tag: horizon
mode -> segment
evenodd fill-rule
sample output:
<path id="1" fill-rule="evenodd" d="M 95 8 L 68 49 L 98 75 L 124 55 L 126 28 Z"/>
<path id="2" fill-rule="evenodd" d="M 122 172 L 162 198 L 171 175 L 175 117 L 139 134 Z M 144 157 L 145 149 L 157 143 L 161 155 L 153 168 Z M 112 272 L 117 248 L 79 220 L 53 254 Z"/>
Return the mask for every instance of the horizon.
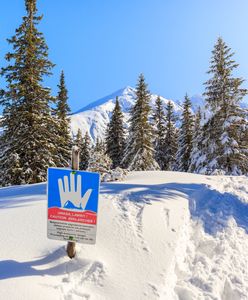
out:
<path id="1" fill-rule="evenodd" d="M 185 3 L 179 0 L 174 2 L 158 0 L 152 3 L 150 1 L 130 0 L 116 4 L 113 0 L 103 3 L 99 0 L 92 3 L 84 3 L 78 0 L 69 3 L 65 1 L 59 1 L 37 0 L 38 14 L 44 16 L 38 27 L 39 31 L 43 32 L 49 49 L 49 59 L 57 65 L 53 70 L 53 75 L 44 81 L 45 85 L 52 88 L 52 95 L 56 95 L 60 72 L 63 68 L 69 95 L 69 104 L 73 113 L 115 91 L 127 86 L 135 87 L 139 73 L 144 73 L 150 92 L 175 101 L 183 100 L 186 93 L 192 96 L 201 95 L 204 90 L 203 84 L 209 77 L 206 73 L 208 69 L 212 50 L 218 36 L 222 36 L 227 45 L 235 52 L 234 60 L 241 65 L 234 74 L 246 80 L 242 87 L 248 88 L 248 60 L 246 59 L 248 50 L 248 36 L 243 34 L 243 28 L 247 28 L 248 20 L 245 13 L 248 9 L 248 3 L 242 0 L 236 2 L 221 0 L 217 3 L 213 0 L 207 2 L 190 0 Z M 24 5 L 24 0 L 15 0 L 2 3 L 3 16 L 0 22 L 0 37 L 2 44 L 0 51 L 1 68 L 6 65 L 4 56 L 10 48 L 7 43 L 6 38 L 10 38 L 21 23 L 25 14 Z M 0 86 L 3 87 L 5 83 L 1 77 Z"/>

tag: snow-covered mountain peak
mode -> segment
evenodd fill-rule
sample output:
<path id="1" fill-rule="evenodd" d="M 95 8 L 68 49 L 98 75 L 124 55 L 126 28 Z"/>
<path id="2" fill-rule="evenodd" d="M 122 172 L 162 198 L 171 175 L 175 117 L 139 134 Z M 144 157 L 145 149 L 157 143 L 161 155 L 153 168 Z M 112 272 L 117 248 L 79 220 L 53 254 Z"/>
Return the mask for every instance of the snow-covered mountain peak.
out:
<path id="1" fill-rule="evenodd" d="M 136 89 L 127 85 L 126 87 L 118 90 L 111 94 L 89 104 L 71 115 L 71 125 L 73 134 L 76 135 L 79 127 L 84 135 L 87 131 L 91 138 L 94 143 L 97 137 L 100 139 L 104 139 L 105 134 L 107 126 L 110 120 L 116 101 L 117 96 L 124 116 L 124 122 L 128 125 L 129 114 L 131 109 L 135 103 L 136 97 Z M 181 104 L 174 101 L 170 100 L 174 108 L 175 114 L 180 114 L 182 110 Z M 151 107 L 154 108 L 156 99 L 159 96 L 155 94 L 151 94 Z M 166 106 L 169 100 L 161 96 L 160 97 L 165 106 Z"/>
<path id="2" fill-rule="evenodd" d="M 122 94 L 125 95 L 135 95 L 135 93 L 136 89 L 130 86 L 126 86 L 126 87 L 122 89 Z"/>
<path id="3" fill-rule="evenodd" d="M 130 108 L 134 105 L 136 96 L 134 88 L 128 86 L 118 90 L 111 94 L 91 103 L 78 111 L 71 115 L 71 126 L 74 136 L 80 128 L 84 136 L 87 131 L 90 136 L 93 142 L 97 139 L 95 138 L 103 139 L 105 134 L 107 125 L 110 121 L 111 115 L 115 105 L 116 99 L 118 97 L 120 104 L 122 110 L 124 115 L 124 121 L 127 122 L 129 115 Z"/>
<path id="4" fill-rule="evenodd" d="M 104 107 L 105 109 L 111 108 L 111 110 L 116 100 L 116 97 L 118 97 L 121 105 L 124 110 L 130 107 L 130 103 L 132 105 L 135 98 L 135 89 L 129 86 L 128 86 L 114 92 L 114 93 L 108 95 L 93 102 L 79 110 L 74 113 L 73 115 L 90 110 L 98 110 Z M 109 105 L 107 104 L 112 103 Z"/>

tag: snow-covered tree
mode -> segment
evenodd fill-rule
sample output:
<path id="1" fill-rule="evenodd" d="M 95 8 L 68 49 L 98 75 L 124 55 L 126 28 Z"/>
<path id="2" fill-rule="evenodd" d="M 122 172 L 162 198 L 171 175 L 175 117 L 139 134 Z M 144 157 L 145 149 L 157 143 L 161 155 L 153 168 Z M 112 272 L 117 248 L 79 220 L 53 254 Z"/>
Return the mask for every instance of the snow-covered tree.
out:
<path id="1" fill-rule="evenodd" d="M 232 58 L 234 54 L 229 47 L 225 43 L 222 38 L 218 38 L 217 43 L 216 43 L 212 52 L 212 58 L 210 62 L 210 67 L 207 73 L 213 76 L 205 83 L 206 87 L 205 93 L 204 93 L 207 106 L 213 114 L 217 112 L 221 109 L 227 114 L 228 112 L 229 105 L 237 105 L 247 93 L 246 89 L 240 88 L 245 79 L 239 78 L 234 78 L 231 73 L 239 66 Z"/>
<path id="2" fill-rule="evenodd" d="M 59 90 L 56 102 L 57 105 L 55 110 L 55 114 L 57 122 L 57 145 L 56 143 L 58 160 L 57 165 L 59 167 L 67 167 L 70 165 L 71 155 L 71 151 L 72 143 L 70 129 L 70 121 L 68 116 L 70 109 L 67 101 L 68 99 L 68 92 L 65 83 L 65 78 L 63 70 L 60 77 L 60 82 L 58 86 Z"/>
<path id="3" fill-rule="evenodd" d="M 103 178 L 107 175 L 111 173 L 112 160 L 110 158 L 106 153 L 104 148 L 101 146 L 101 142 L 99 142 L 94 148 L 90 157 L 89 162 L 88 168 L 87 170 L 91 172 L 97 172 L 101 174 L 101 178 L 103 181 Z"/>
<path id="4" fill-rule="evenodd" d="M 34 183 L 46 180 L 47 168 L 55 165 L 54 160 L 56 153 L 56 143 L 57 137 L 54 130 L 56 126 L 56 122 L 51 114 L 51 110 L 49 105 L 52 98 L 50 94 L 50 89 L 42 85 L 43 77 L 51 74 L 51 70 L 53 65 L 48 59 L 48 48 L 46 44 L 42 33 L 37 30 L 37 26 L 42 18 L 41 16 L 37 16 L 36 0 L 25 0 L 27 14 L 23 17 L 23 21 L 13 37 L 7 41 L 13 46 L 13 51 L 6 54 L 6 59 L 9 64 L 1 70 L 1 74 L 6 80 L 6 87 L 1 93 L 1 99 L 0 103 L 3 107 L 3 120 L 2 124 L 4 129 L 2 139 L 0 154 L 0 165 L 2 185 L 25 183 Z M 12 171 L 13 162 L 9 157 L 15 157 L 14 164 L 19 171 L 14 175 Z"/>
<path id="5" fill-rule="evenodd" d="M 200 159 L 196 167 L 198 172 L 211 173 L 215 173 L 217 169 L 226 174 L 247 174 L 248 170 L 248 159 L 247 144 L 244 143 L 243 138 L 248 130 L 247 123 L 247 112 L 240 107 L 240 102 L 247 93 L 246 89 L 241 88 L 241 84 L 245 81 L 241 78 L 236 78 L 231 74 L 239 66 L 233 59 L 233 54 L 230 49 L 220 37 L 213 49 L 210 67 L 208 73 L 213 75 L 206 83 L 206 89 L 205 93 L 207 105 L 212 114 L 210 118 L 203 127 L 202 140 L 202 146 Z"/>
<path id="6" fill-rule="evenodd" d="M 80 128 L 79 127 L 76 135 L 74 139 L 74 145 L 78 147 L 79 149 L 80 150 L 83 144 L 83 139 L 82 132 Z"/>
<path id="7" fill-rule="evenodd" d="M 105 141 L 100 139 L 97 137 L 96 139 L 95 146 L 93 148 L 94 152 L 95 151 L 106 153 L 106 143 Z"/>
<path id="8" fill-rule="evenodd" d="M 164 170 L 172 170 L 177 169 L 176 166 L 176 155 L 178 146 L 177 145 L 178 131 L 175 125 L 176 118 L 174 114 L 172 102 L 170 101 L 169 101 L 166 107 L 166 126 L 165 130 L 166 134 L 165 133 L 164 148 Z"/>
<path id="9" fill-rule="evenodd" d="M 181 124 L 179 132 L 178 143 L 178 149 L 176 157 L 177 163 L 177 170 L 186 172 L 189 170 L 190 160 L 192 148 L 193 128 L 194 122 L 193 116 L 191 112 L 191 102 L 188 96 L 186 94 L 185 99 L 183 105 L 183 111 L 181 120 Z"/>
<path id="10" fill-rule="evenodd" d="M 247 141 L 248 123 L 247 118 L 248 116 L 247 111 L 236 105 L 230 105 L 228 111 L 228 115 L 223 115 L 220 110 L 220 117 L 223 121 L 222 126 L 222 133 L 220 137 L 221 147 L 221 153 L 218 157 L 218 163 L 221 167 L 219 168 L 227 174 L 240 175 L 244 174 L 248 174 L 248 139 Z"/>
<path id="11" fill-rule="evenodd" d="M 81 171 L 81 156 L 82 148 L 84 147 L 84 143 L 81 129 L 79 127 L 78 130 L 73 142 L 74 145 L 78 147 L 79 151 L 79 168 Z"/>
<path id="12" fill-rule="evenodd" d="M 88 132 L 86 132 L 84 138 L 83 137 L 83 142 L 82 146 L 80 150 L 80 169 L 83 170 L 87 170 L 88 166 L 89 166 L 89 162 L 91 154 L 91 143 L 90 138 Z"/>
<path id="13" fill-rule="evenodd" d="M 87 170 L 89 163 L 91 152 L 91 144 L 89 134 L 86 132 L 85 136 L 83 138 L 81 129 L 78 129 L 78 130 L 74 143 L 79 149 L 79 169 L 82 170 Z"/>
<path id="14" fill-rule="evenodd" d="M 165 131 L 166 133 L 165 126 L 165 115 L 162 101 L 160 97 L 158 96 L 155 103 L 155 107 L 153 115 L 154 133 L 155 133 L 154 144 L 155 154 L 154 156 L 161 170 L 165 170 L 165 161 L 166 157 L 164 152 L 165 144 Z"/>
<path id="15" fill-rule="evenodd" d="M 0 171 L 0 187 L 8 184 L 11 182 L 11 184 L 16 185 L 20 184 L 25 183 L 22 178 L 22 169 L 20 166 L 20 159 L 18 154 L 13 152 L 7 157 L 6 156 L 7 161 L 5 163 L 6 166 L 9 166 L 9 169 Z M 7 173 L 4 174 L 3 171 Z M 2 182 L 2 178 L 4 179 Z"/>
<path id="16" fill-rule="evenodd" d="M 201 128 L 202 115 L 201 108 L 199 107 L 196 113 L 194 123 L 193 137 L 192 144 L 192 149 L 190 159 L 190 164 L 189 171 L 191 172 L 195 172 L 196 166 L 200 157 L 201 153 L 201 149 L 202 145 L 201 146 L 202 136 L 202 126 Z"/>
<path id="17" fill-rule="evenodd" d="M 151 110 L 150 105 L 150 94 L 147 89 L 147 85 L 143 74 L 140 74 L 138 82 L 136 92 L 136 102 L 131 111 L 129 133 L 123 159 L 122 164 L 130 170 L 154 170 L 160 168 L 154 158 L 154 151 L 152 141 L 153 137 L 152 128 L 148 118 Z"/>
<path id="18" fill-rule="evenodd" d="M 117 96 L 116 100 L 115 107 L 109 124 L 108 124 L 106 136 L 106 152 L 109 156 L 111 159 L 113 163 L 112 167 L 114 168 L 119 167 L 122 159 L 123 159 L 125 142 L 125 135 L 123 123 L 123 116 L 119 102 Z"/>

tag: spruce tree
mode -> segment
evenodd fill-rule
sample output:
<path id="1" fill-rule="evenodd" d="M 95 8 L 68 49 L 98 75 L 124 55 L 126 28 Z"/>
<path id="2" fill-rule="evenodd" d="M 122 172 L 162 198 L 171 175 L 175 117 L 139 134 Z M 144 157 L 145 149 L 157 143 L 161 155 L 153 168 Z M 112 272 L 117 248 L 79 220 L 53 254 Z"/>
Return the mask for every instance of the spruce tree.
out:
<path id="1" fill-rule="evenodd" d="M 165 126 L 165 115 L 161 98 L 158 96 L 155 103 L 155 108 L 153 116 L 154 130 L 155 136 L 154 140 L 155 158 L 161 170 L 165 170 L 165 159 L 166 159 L 164 151 L 165 143 L 165 131 L 166 133 Z"/>
<path id="2" fill-rule="evenodd" d="M 60 78 L 60 82 L 58 86 L 59 90 L 58 95 L 56 100 L 57 106 L 55 110 L 55 113 L 57 121 L 57 154 L 58 158 L 57 167 L 67 167 L 70 165 L 71 155 L 71 149 L 72 143 L 70 129 L 70 120 L 68 116 L 70 109 L 68 103 L 68 92 L 66 87 L 65 82 L 64 72 L 62 70 Z"/>
<path id="3" fill-rule="evenodd" d="M 111 174 L 111 171 L 112 161 L 108 155 L 106 154 L 106 150 L 104 146 L 103 142 L 99 141 L 99 139 L 97 139 L 97 142 L 91 153 L 87 170 L 91 172 L 97 172 L 101 174 L 101 180 L 103 180 L 106 175 Z"/>
<path id="4" fill-rule="evenodd" d="M 211 174 L 219 170 L 224 173 L 237 175 L 242 174 L 247 174 L 248 170 L 248 156 L 247 149 L 248 145 L 244 142 L 243 138 L 248 130 L 247 123 L 247 112 L 240 107 L 240 102 L 247 93 L 246 89 L 240 88 L 244 80 L 240 78 L 233 77 L 232 73 L 239 66 L 232 58 L 234 54 L 220 37 L 216 43 L 212 52 L 212 57 L 208 73 L 213 75 L 205 84 L 206 88 L 205 93 L 207 106 L 210 110 L 212 114 L 210 118 L 206 123 L 203 128 L 201 158 L 197 166 L 197 171 Z"/>
<path id="5" fill-rule="evenodd" d="M 115 107 L 109 124 L 107 128 L 106 139 L 106 152 L 109 156 L 111 159 L 113 164 L 112 167 L 114 168 L 119 167 L 124 154 L 125 136 L 123 122 L 123 116 L 120 105 L 119 106 L 118 96 L 116 99 Z"/>
<path id="6" fill-rule="evenodd" d="M 136 90 L 136 102 L 131 111 L 129 134 L 122 164 L 130 170 L 154 170 L 159 168 L 159 167 L 154 158 L 154 151 L 152 143 L 152 139 L 153 135 L 151 124 L 149 122 L 149 114 L 151 110 L 150 105 L 150 94 L 147 88 L 143 74 L 140 74 Z"/>
<path id="7" fill-rule="evenodd" d="M 22 183 L 26 183 L 21 179 L 22 177 L 22 169 L 20 166 L 20 159 L 18 154 L 14 152 L 13 152 L 6 158 L 5 165 L 8 166 L 9 166 L 9 168 L 5 174 L 1 172 L 0 183 L 0 187 L 3 186 L 8 185 L 11 183 L 13 185 L 17 185 Z"/>
<path id="8" fill-rule="evenodd" d="M 232 58 L 234 54 L 229 47 L 225 43 L 222 38 L 218 38 L 217 43 L 216 43 L 212 52 L 212 58 L 210 62 L 210 66 L 208 74 L 212 74 L 212 78 L 205 82 L 206 88 L 204 95 L 208 106 L 213 114 L 217 112 L 221 109 L 223 113 L 228 114 L 229 105 L 237 105 L 247 93 L 246 89 L 240 88 L 245 79 L 239 78 L 234 78 L 231 73 L 239 66 Z"/>
<path id="9" fill-rule="evenodd" d="M 178 170 L 181 171 L 187 172 L 189 170 L 191 153 L 192 149 L 193 129 L 194 122 L 193 117 L 191 111 L 191 102 L 189 98 L 186 93 L 185 99 L 183 105 L 183 111 L 181 120 L 181 124 L 179 132 L 178 143 L 178 148 L 177 157 L 176 155 Z"/>
<path id="10" fill-rule="evenodd" d="M 42 85 L 43 77 L 51 74 L 51 70 L 54 65 L 48 60 L 48 48 L 46 44 L 42 33 L 37 30 L 37 26 L 43 17 L 37 15 L 36 0 L 25 0 L 27 14 L 23 17 L 23 21 L 19 28 L 16 29 L 16 34 L 7 41 L 13 46 L 13 51 L 6 54 L 6 59 L 9 64 L 1 70 L 1 75 L 7 80 L 6 88 L 1 93 L 1 103 L 4 107 L 3 114 L 3 124 L 4 129 L 2 139 L 0 159 L 0 165 L 2 185 L 26 183 L 34 183 L 46 180 L 47 167 L 54 166 L 54 158 L 56 154 L 56 137 L 54 130 L 56 123 L 51 114 L 51 110 L 49 105 L 52 98 L 50 94 L 50 89 Z M 15 156 L 15 166 L 16 172 L 12 172 L 13 162 L 10 157 Z"/>
<path id="11" fill-rule="evenodd" d="M 87 170 L 89 166 L 89 162 L 91 154 L 91 143 L 90 138 L 88 133 L 86 132 L 84 137 L 83 140 L 82 146 L 80 150 L 80 169 L 83 170 Z"/>
<path id="12" fill-rule="evenodd" d="M 169 101 L 166 107 L 166 126 L 165 131 L 166 131 L 164 143 L 164 159 L 165 157 L 164 164 L 164 170 L 172 170 L 177 169 L 176 164 L 176 155 L 178 147 L 177 142 L 178 134 L 177 129 L 175 124 L 176 120 L 176 118 L 174 114 L 172 102 L 170 101 Z"/>
<path id="13" fill-rule="evenodd" d="M 97 136 L 95 146 L 93 148 L 94 151 L 106 153 L 106 143 L 102 140 L 100 140 Z"/>
<path id="14" fill-rule="evenodd" d="M 74 145 L 78 147 L 80 151 L 81 147 L 82 148 L 84 143 L 81 129 L 78 129 L 76 136 L 74 140 Z"/>
<path id="15" fill-rule="evenodd" d="M 79 169 L 82 170 L 86 170 L 88 166 L 89 161 L 88 154 L 89 154 L 88 152 L 90 151 L 88 147 L 89 147 L 88 140 L 88 134 L 83 138 L 81 129 L 78 129 L 76 137 L 74 143 L 79 149 Z M 87 147 L 86 145 L 87 143 Z"/>
<path id="16" fill-rule="evenodd" d="M 191 172 L 195 172 L 196 168 L 196 166 L 200 157 L 201 147 L 202 147 L 201 143 L 202 137 L 202 126 L 201 128 L 202 115 L 201 108 L 199 107 L 196 113 L 195 117 L 193 135 L 192 146 L 192 150 L 190 160 L 190 164 L 189 171 Z"/>

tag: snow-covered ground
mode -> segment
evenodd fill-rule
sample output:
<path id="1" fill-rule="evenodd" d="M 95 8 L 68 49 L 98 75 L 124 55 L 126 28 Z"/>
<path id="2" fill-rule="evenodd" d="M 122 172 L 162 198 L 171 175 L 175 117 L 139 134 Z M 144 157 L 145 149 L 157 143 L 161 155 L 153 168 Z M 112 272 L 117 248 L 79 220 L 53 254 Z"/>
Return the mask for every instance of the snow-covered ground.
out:
<path id="1" fill-rule="evenodd" d="M 120 300 L 158 299 L 171 300 L 212 299 L 235 300 L 248 299 L 248 177 L 207 176 L 172 172 L 158 172 L 132 172 L 124 182 L 106 183 L 102 184 L 99 205 L 99 215 L 97 239 L 96 245 L 77 245 L 77 257 L 71 260 L 65 255 L 65 243 L 46 239 L 46 184 L 0 188 L 0 299 L 17 300 L 95 299 Z"/>

